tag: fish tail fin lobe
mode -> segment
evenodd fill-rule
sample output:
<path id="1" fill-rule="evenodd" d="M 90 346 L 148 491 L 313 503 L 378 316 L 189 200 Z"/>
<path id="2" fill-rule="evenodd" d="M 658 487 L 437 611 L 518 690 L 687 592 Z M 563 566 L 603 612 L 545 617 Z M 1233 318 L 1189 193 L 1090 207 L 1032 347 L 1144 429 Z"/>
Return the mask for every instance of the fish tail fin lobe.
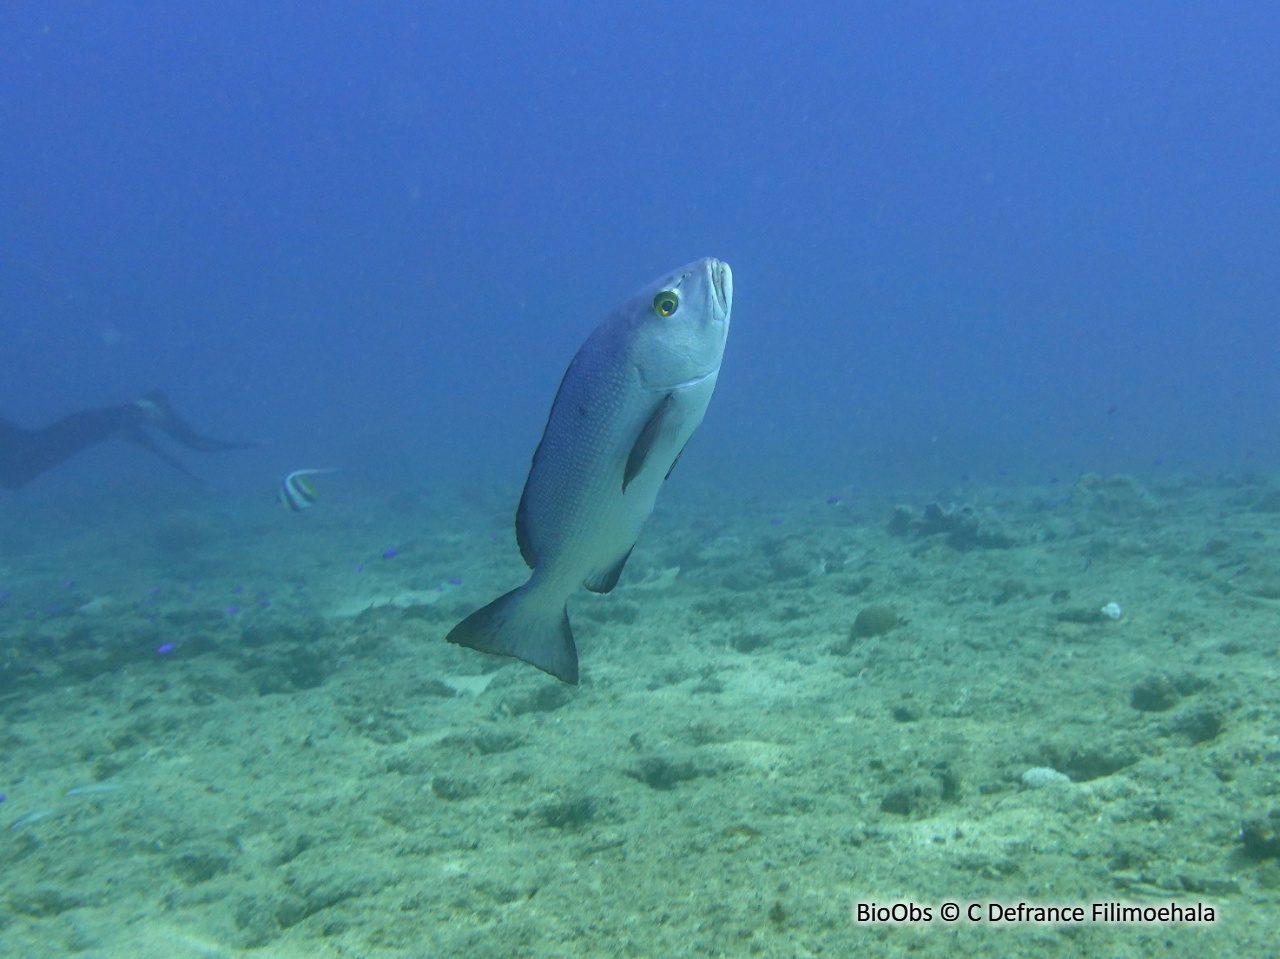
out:
<path id="1" fill-rule="evenodd" d="M 446 637 L 449 642 L 483 652 L 517 658 L 569 684 L 577 685 L 579 677 L 577 653 L 564 601 L 554 605 L 540 602 L 530 583 L 509 592 L 473 613 L 454 627 Z"/>

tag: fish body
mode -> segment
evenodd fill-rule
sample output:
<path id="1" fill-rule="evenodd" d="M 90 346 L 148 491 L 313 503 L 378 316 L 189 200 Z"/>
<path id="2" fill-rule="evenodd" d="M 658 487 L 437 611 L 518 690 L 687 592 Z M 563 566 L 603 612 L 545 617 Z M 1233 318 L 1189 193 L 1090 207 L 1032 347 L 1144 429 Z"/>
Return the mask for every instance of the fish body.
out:
<path id="1" fill-rule="evenodd" d="M 284 507 L 294 512 L 298 512 L 310 508 L 318 498 L 318 493 L 309 476 L 335 472 L 335 469 L 303 469 L 290 472 L 282 483 L 278 493 L 278 498 Z"/>
<path id="2" fill-rule="evenodd" d="M 578 683 L 578 658 L 567 613 L 567 598 L 581 586 L 601 594 L 613 590 L 667 476 L 704 415 L 716 384 L 729 327 L 732 299 L 732 274 L 727 264 L 707 257 L 656 280 L 605 319 L 580 348 L 565 373 L 534 456 L 517 512 L 516 531 L 521 555 L 533 572 L 526 583 L 467 617 L 447 635 L 450 642 L 486 652 L 517 657 L 566 682 Z"/>

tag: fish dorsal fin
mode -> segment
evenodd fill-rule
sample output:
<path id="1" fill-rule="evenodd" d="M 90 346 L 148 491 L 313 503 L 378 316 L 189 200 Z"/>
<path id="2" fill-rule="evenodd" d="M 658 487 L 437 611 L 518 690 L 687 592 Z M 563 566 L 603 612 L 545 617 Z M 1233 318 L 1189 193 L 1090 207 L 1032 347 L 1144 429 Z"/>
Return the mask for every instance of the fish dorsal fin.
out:
<path id="1" fill-rule="evenodd" d="M 625 468 L 622 487 L 624 493 L 631 482 L 642 470 L 649 455 L 661 434 L 665 418 L 674 402 L 675 393 L 668 393 L 657 405 L 637 437 L 628 457 Z"/>
<path id="2" fill-rule="evenodd" d="M 621 559 L 610 568 L 592 575 L 583 583 L 584 587 L 592 592 L 604 594 L 613 591 L 634 548 L 634 544 Z"/>

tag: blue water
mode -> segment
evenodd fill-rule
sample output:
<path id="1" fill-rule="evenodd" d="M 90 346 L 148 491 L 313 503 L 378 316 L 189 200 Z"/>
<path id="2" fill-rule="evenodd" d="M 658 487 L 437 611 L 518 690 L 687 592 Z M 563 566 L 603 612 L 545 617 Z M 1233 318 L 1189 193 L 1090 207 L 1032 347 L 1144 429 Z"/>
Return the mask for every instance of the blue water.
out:
<path id="1" fill-rule="evenodd" d="M 102 443 L 0 498 L 0 957 L 159 959 L 219 956 L 550 958 L 616 956 L 1256 956 L 1278 941 L 1277 617 L 1280 612 L 1280 5 L 1273 2 L 752 2 L 0 0 L 0 418 L 33 427 L 162 388 L 198 432 L 262 445 L 214 454 L 174 448 L 204 487 L 130 443 Z M 584 682 L 576 690 L 526 665 L 444 642 L 462 619 L 526 580 L 510 520 L 564 366 L 597 322 L 648 282 L 703 255 L 733 267 L 733 324 L 716 394 L 612 594 L 569 598 Z M 1224 921 L 1212 928 L 1122 925 L 867 929 L 855 923 L 860 902 L 1214 902 Z M 285 475 L 318 468 L 316 507 L 292 514 L 273 502 Z"/>
<path id="2" fill-rule="evenodd" d="M 286 469 L 352 462 L 375 436 L 422 482 L 454 487 L 491 474 L 518 485 L 562 370 L 584 335 L 608 310 L 658 274 L 703 254 L 724 258 L 735 270 L 734 327 L 717 397 L 681 469 L 710 482 L 809 492 L 976 481 L 1044 482 L 1084 471 L 1236 471 L 1277 466 L 1280 178 L 1279 10 L 1267 3 L 668 3 L 232 3 L 7 3 L 0 10 L 0 414 L 33 426 L 80 406 L 119 402 L 158 386 L 204 431 L 272 441 L 263 451 L 199 460 L 199 469 L 222 486 L 271 489 Z M 91 454 L 95 474 L 138 469 L 139 451 L 127 448 Z"/>

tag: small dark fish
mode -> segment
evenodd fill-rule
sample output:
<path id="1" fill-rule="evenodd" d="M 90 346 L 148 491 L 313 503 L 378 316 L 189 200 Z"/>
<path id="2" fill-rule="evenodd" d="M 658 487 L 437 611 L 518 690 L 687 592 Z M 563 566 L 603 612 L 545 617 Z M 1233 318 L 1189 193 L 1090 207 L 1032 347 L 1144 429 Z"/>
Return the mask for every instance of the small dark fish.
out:
<path id="1" fill-rule="evenodd" d="M 516 516 L 516 535 L 523 559 L 533 572 L 528 582 L 467 617 L 447 635 L 450 642 L 486 652 L 519 658 L 568 683 L 578 683 L 578 657 L 567 613 L 567 599 L 580 586 L 601 594 L 613 590 L 663 484 L 704 415 L 716 383 L 729 328 L 733 277 L 727 264 L 706 257 L 654 282 L 601 322 L 576 354 L 563 378 L 534 458 Z"/>
<path id="2" fill-rule="evenodd" d="M 286 508 L 294 512 L 299 512 L 311 507 L 318 499 L 318 493 L 309 476 L 335 472 L 335 469 L 304 469 L 291 472 L 286 476 L 279 491 L 279 500 Z"/>

